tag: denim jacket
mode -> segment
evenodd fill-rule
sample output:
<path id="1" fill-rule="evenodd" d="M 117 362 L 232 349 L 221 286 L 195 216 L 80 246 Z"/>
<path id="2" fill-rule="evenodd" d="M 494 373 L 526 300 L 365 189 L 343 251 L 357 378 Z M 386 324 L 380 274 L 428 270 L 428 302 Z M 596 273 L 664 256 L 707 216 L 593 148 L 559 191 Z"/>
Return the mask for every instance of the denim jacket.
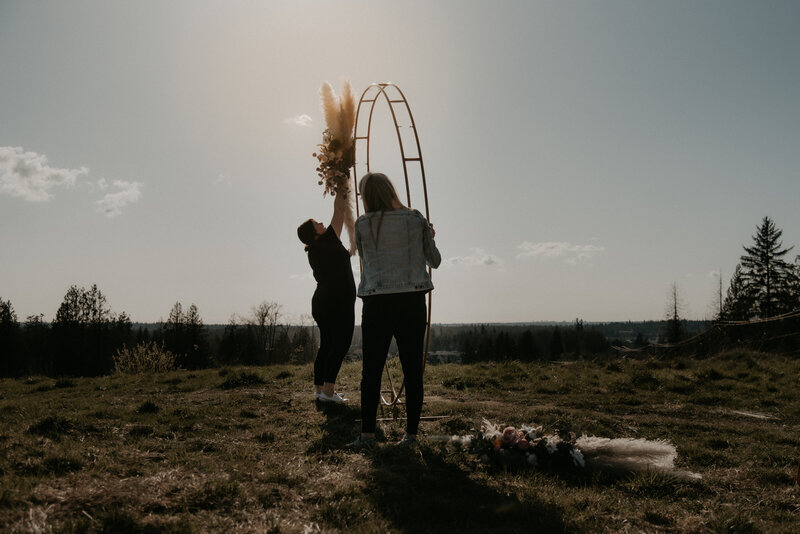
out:
<path id="1" fill-rule="evenodd" d="M 437 268 L 441 262 L 441 256 L 436 246 L 430 226 L 418 210 L 402 209 L 367 213 L 359 217 L 355 223 L 355 239 L 361 262 L 361 272 L 358 293 L 359 297 L 383 294 L 423 291 L 427 292 L 434 288 L 426 266 Z"/>

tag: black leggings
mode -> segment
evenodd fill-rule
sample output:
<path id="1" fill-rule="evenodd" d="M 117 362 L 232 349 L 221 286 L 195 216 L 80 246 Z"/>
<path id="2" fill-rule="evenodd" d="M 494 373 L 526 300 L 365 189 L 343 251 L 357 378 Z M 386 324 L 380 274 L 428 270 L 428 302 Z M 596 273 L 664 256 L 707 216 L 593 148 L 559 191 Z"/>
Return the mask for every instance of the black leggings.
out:
<path id="1" fill-rule="evenodd" d="M 353 305 L 341 306 L 338 314 L 314 312 L 313 316 L 318 325 L 320 333 L 320 345 L 314 365 L 314 382 L 315 386 L 321 386 L 326 382 L 335 383 L 344 358 L 351 345 L 355 321 Z"/>
<path id="2" fill-rule="evenodd" d="M 409 435 L 417 433 L 423 400 L 423 382 L 422 377 L 424 342 L 427 320 L 425 293 L 415 292 L 371 296 L 363 298 L 362 318 L 363 358 L 361 393 L 362 433 L 374 433 L 383 371 L 392 337 L 396 340 L 404 376 L 407 418 L 406 431 Z"/>

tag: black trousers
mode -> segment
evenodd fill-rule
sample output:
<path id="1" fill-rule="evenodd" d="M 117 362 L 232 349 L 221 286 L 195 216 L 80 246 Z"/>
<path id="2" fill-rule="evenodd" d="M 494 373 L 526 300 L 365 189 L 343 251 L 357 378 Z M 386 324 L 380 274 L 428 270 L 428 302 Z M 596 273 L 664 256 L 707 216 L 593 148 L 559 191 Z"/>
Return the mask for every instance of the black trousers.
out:
<path id="1" fill-rule="evenodd" d="M 377 295 L 363 298 L 362 317 L 363 355 L 361 397 L 362 433 L 374 433 L 376 426 L 376 419 L 383 371 L 392 337 L 396 340 L 404 376 L 407 418 L 406 433 L 417 434 L 423 399 L 423 382 L 422 378 L 424 341 L 427 322 L 427 311 L 424 292 Z"/>
<path id="2" fill-rule="evenodd" d="M 355 322 L 354 307 L 352 302 L 339 305 L 312 305 L 312 314 L 319 328 L 320 334 L 320 345 L 314 365 L 314 382 L 315 386 L 321 386 L 326 382 L 335 383 L 344 358 L 351 345 Z"/>

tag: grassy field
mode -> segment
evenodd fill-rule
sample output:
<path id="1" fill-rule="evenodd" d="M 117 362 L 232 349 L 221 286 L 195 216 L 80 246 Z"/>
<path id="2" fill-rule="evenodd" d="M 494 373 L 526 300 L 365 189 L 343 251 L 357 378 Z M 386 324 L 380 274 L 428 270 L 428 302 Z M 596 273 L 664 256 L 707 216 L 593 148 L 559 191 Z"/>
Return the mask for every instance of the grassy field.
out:
<path id="1" fill-rule="evenodd" d="M 0 531 L 8 532 L 520 532 L 800 532 L 800 491 L 795 481 L 800 453 L 800 360 L 739 351 L 704 360 L 617 360 L 565 363 L 445 365 L 426 367 L 426 402 L 423 415 L 446 417 L 421 423 L 426 436 L 475 433 L 483 417 L 504 425 L 536 424 L 598 436 L 669 439 L 678 447 L 678 467 L 702 474 L 700 482 L 679 482 L 654 473 L 617 478 L 596 472 L 569 476 L 537 471 L 503 472 L 479 464 L 471 454 L 424 438 L 418 448 L 398 448 L 392 445 L 403 433 L 402 423 L 383 422 L 378 449 L 355 453 L 344 446 L 358 434 L 359 363 L 345 363 L 339 389 L 352 400 L 350 406 L 321 409 L 311 397 L 311 367 L 232 368 L 135 376 L 61 379 L 39 378 L 0 381 Z"/>

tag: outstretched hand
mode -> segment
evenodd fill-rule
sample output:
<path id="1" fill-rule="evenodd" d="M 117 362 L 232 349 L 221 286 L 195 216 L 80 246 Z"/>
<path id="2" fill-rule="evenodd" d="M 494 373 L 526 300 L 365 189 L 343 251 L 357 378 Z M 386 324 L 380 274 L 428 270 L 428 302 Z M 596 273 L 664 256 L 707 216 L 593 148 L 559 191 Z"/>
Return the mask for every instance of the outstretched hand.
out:
<path id="1" fill-rule="evenodd" d="M 338 210 L 340 209 L 344 209 L 346 205 L 346 200 L 343 194 L 339 193 L 334 196 L 334 208 Z"/>

